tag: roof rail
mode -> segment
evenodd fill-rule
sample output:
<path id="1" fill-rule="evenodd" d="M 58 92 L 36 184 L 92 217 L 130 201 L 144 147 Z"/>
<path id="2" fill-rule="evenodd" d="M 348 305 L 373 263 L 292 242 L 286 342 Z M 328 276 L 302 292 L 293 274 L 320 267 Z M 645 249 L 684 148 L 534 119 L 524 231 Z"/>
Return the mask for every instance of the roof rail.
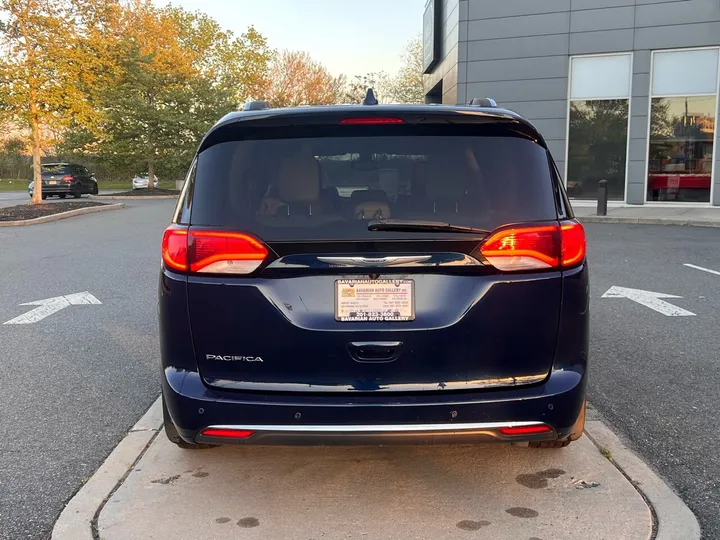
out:
<path id="1" fill-rule="evenodd" d="M 263 110 L 271 108 L 269 104 L 266 100 L 253 100 L 255 101 L 250 101 L 245 104 L 243 108 L 244 111 L 248 111 Z"/>
<path id="2" fill-rule="evenodd" d="M 375 96 L 372 88 L 368 88 L 367 91 L 366 95 L 362 103 L 364 105 L 376 105 L 379 103 L 378 102 Z"/>
<path id="3" fill-rule="evenodd" d="M 497 104 L 495 100 L 491 98 L 474 98 L 467 104 L 468 106 L 487 107 L 496 108 Z"/>

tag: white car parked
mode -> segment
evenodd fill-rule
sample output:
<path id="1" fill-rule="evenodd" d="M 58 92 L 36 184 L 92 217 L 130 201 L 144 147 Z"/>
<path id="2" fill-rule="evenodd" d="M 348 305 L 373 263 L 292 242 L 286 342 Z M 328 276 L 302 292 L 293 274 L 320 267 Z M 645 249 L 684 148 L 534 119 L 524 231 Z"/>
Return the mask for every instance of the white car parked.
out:
<path id="1" fill-rule="evenodd" d="M 135 176 L 132 180 L 132 189 L 140 189 L 147 188 L 149 183 L 149 174 L 144 174 Z M 157 188 L 158 186 L 158 181 L 157 176 L 153 175 L 154 179 L 154 187 Z"/>

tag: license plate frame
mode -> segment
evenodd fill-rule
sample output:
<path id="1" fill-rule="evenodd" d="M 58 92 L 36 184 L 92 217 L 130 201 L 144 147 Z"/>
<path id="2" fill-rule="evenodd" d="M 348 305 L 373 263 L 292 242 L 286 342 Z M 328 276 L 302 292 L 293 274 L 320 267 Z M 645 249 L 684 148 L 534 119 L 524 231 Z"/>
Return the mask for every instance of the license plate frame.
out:
<path id="1" fill-rule="evenodd" d="M 415 320 L 415 279 L 351 279 L 338 279 L 334 281 L 334 308 L 335 320 L 339 322 L 410 322 Z M 355 290 L 351 295 L 350 290 Z"/>
<path id="2" fill-rule="evenodd" d="M 49 185 L 56 185 L 57 183 L 57 181 L 55 180 L 51 180 L 47 183 L 49 183 Z"/>

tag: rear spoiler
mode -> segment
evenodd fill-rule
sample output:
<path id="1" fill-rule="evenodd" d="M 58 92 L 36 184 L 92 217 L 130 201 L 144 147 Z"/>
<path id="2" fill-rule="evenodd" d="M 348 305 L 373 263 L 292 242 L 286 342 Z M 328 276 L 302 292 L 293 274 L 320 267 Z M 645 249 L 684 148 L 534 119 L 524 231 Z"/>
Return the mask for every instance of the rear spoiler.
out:
<path id="1" fill-rule="evenodd" d="M 480 135 L 511 136 L 527 138 L 547 149 L 545 141 L 532 124 L 512 111 L 498 108 L 488 109 L 469 106 L 465 107 L 433 106 L 377 106 L 370 108 L 361 106 L 319 107 L 256 110 L 229 114 L 209 130 L 199 146 L 198 153 L 218 143 L 236 140 L 271 138 L 328 136 L 329 129 L 343 128 L 358 136 L 370 133 L 369 129 L 376 133 L 378 128 L 386 130 L 388 135 L 420 134 L 444 131 L 450 126 L 460 135 Z M 391 118 L 398 121 L 369 126 L 374 118 L 379 120 Z M 302 128 L 302 133 L 297 132 L 294 128 Z M 358 122 L 358 120 L 369 120 L 369 122 Z"/>

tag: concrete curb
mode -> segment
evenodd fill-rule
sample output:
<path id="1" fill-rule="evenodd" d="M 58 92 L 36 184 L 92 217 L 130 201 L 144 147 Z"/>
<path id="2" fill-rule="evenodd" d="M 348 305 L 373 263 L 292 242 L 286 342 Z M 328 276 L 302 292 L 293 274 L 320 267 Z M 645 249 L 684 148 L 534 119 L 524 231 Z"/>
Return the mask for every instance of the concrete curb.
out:
<path id="1" fill-rule="evenodd" d="M 614 223 L 667 225 L 702 227 L 707 227 L 716 228 L 720 227 L 720 222 L 694 220 L 667 218 L 653 218 L 631 217 L 594 216 L 593 216 L 585 216 L 576 218 L 582 223 Z"/>
<path id="2" fill-rule="evenodd" d="M 90 198 L 98 200 L 151 200 L 172 199 L 176 199 L 179 195 L 168 195 L 146 196 L 124 196 L 102 195 L 95 196 L 91 194 Z"/>
<path id="3" fill-rule="evenodd" d="M 99 212 L 124 208 L 124 204 L 116 203 L 118 204 L 110 204 L 105 206 L 81 208 L 60 213 L 27 220 L 7 221 L 0 221 L 0 227 L 22 226 L 38 224 L 59 220 L 79 215 L 89 214 Z"/>
<path id="4" fill-rule="evenodd" d="M 133 427 L 93 475 L 71 499 L 61 513 L 53 528 L 51 540 L 93 540 L 93 524 L 96 514 L 123 480 L 132 467 L 142 456 L 162 428 L 162 409 L 160 397 L 158 398 L 139 421 Z"/>
<path id="5" fill-rule="evenodd" d="M 584 432 L 599 449 L 609 451 L 608 459 L 628 478 L 649 503 L 653 510 L 658 523 L 654 540 L 700 540 L 701 536 L 700 528 L 696 517 L 686 505 L 658 475 L 639 457 L 625 446 L 616 435 L 600 419 L 587 419 Z"/>

